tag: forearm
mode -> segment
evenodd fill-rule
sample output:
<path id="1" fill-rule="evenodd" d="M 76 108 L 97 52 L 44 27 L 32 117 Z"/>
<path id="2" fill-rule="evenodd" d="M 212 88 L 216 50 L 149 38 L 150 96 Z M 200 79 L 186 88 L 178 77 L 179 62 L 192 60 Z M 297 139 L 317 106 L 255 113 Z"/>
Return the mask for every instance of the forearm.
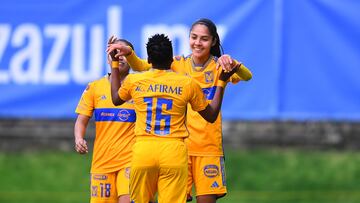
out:
<path id="1" fill-rule="evenodd" d="M 74 131 L 74 136 L 75 140 L 78 139 L 84 139 L 86 131 L 86 127 L 81 124 L 77 121 L 75 124 Z"/>
<path id="2" fill-rule="evenodd" d="M 252 74 L 250 70 L 245 66 L 242 64 L 241 64 L 237 71 L 236 70 L 236 74 L 241 78 L 241 80 L 247 81 L 251 79 L 252 78 Z"/>
<path id="3" fill-rule="evenodd" d="M 112 63 L 110 79 L 111 85 L 111 95 L 113 104 L 117 106 L 118 105 L 120 105 L 120 98 L 118 92 L 121 86 L 120 75 L 119 70 L 117 65 L 117 68 L 114 61 L 113 61 L 114 63 Z"/>
<path id="4" fill-rule="evenodd" d="M 223 98 L 224 91 L 224 87 L 220 86 L 217 86 L 216 89 L 216 91 L 213 99 L 209 105 L 210 105 L 211 109 L 211 116 L 213 121 L 215 122 L 221 109 L 222 102 Z"/>
<path id="5" fill-rule="evenodd" d="M 221 109 L 222 101 L 223 100 L 224 88 L 223 86 L 217 86 L 216 89 L 214 97 L 210 104 L 208 104 L 205 110 L 199 112 L 200 115 L 207 121 L 211 123 L 214 123 L 216 120 L 218 116 Z"/>
<path id="6" fill-rule="evenodd" d="M 74 136 L 75 140 L 78 139 L 84 139 L 86 131 L 86 128 L 90 119 L 91 118 L 84 115 L 79 114 L 75 123 L 74 130 Z"/>
<path id="7" fill-rule="evenodd" d="M 150 64 L 145 60 L 139 58 L 133 50 L 131 53 L 132 54 L 127 55 L 126 58 L 128 63 L 133 70 L 138 71 L 145 71 L 150 69 L 151 68 L 151 64 Z"/>
<path id="8" fill-rule="evenodd" d="M 76 121 L 74 129 L 75 143 L 75 149 L 78 153 L 83 154 L 84 154 L 88 153 L 88 149 L 87 144 L 84 138 L 85 137 L 86 129 L 87 126 L 90 119 L 90 117 L 80 114 L 79 114 Z"/>

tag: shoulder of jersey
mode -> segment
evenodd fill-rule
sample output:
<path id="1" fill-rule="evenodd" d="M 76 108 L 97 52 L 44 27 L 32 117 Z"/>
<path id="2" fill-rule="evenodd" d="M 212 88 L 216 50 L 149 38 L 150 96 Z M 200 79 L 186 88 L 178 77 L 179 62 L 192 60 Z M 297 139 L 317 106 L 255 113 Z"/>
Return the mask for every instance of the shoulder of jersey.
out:
<path id="1" fill-rule="evenodd" d="M 189 74 L 185 73 L 178 73 L 180 72 L 171 71 L 171 75 L 172 74 L 182 77 L 187 78 L 191 78 L 191 76 Z"/>
<path id="2" fill-rule="evenodd" d="M 107 79 L 108 75 L 106 75 L 102 77 L 93 81 L 90 83 L 88 83 L 92 86 L 100 83 L 107 82 L 108 78 Z"/>
<path id="3" fill-rule="evenodd" d="M 179 61 L 183 58 L 183 55 L 177 55 L 179 56 L 175 56 L 174 59 L 174 60 Z"/>
<path id="4" fill-rule="evenodd" d="M 95 86 L 105 83 L 109 82 L 108 81 L 108 74 L 106 74 L 106 75 L 89 83 L 88 86 L 91 86 L 88 88 Z"/>
<path id="5" fill-rule="evenodd" d="M 182 59 L 185 60 L 191 59 L 191 54 L 190 54 L 186 56 L 182 55 L 176 56 L 173 58 L 177 61 L 181 61 Z"/>

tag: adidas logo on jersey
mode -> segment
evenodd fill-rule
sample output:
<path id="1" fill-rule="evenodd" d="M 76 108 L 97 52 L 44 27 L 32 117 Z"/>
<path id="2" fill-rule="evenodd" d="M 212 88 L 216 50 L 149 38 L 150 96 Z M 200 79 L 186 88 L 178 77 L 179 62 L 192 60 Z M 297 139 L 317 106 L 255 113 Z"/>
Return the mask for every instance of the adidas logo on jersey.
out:
<path id="1" fill-rule="evenodd" d="M 211 188 L 218 188 L 219 186 L 217 182 L 215 180 L 211 186 Z"/>

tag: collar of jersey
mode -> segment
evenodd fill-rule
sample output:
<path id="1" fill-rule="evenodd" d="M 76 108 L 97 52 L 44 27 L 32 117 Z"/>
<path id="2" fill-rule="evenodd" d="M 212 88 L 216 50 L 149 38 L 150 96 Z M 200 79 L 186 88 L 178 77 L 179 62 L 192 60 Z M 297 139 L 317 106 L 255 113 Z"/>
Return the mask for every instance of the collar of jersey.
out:
<path id="1" fill-rule="evenodd" d="M 166 70 L 163 70 L 151 68 L 150 71 L 161 73 L 164 72 L 174 72 L 170 69 Z"/>
<path id="2" fill-rule="evenodd" d="M 200 72 L 202 72 L 204 70 L 214 57 L 211 55 L 210 55 L 206 62 L 202 65 L 196 65 L 193 60 L 191 56 L 191 63 L 193 71 Z"/>

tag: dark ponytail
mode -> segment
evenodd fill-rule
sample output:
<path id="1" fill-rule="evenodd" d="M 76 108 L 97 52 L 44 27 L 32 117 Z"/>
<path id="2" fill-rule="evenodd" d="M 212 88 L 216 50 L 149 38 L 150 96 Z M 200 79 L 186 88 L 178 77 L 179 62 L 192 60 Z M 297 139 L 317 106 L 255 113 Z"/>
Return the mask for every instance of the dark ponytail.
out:
<path id="1" fill-rule="evenodd" d="M 198 24 L 205 25 L 208 29 L 210 33 L 210 34 L 216 42 L 214 46 L 211 47 L 210 52 L 213 56 L 215 56 L 220 57 L 223 53 L 223 49 L 221 45 L 219 36 L 217 32 L 217 28 L 215 24 L 209 19 L 205 18 L 201 18 L 192 24 L 191 29 L 192 30 L 194 26 Z"/>

